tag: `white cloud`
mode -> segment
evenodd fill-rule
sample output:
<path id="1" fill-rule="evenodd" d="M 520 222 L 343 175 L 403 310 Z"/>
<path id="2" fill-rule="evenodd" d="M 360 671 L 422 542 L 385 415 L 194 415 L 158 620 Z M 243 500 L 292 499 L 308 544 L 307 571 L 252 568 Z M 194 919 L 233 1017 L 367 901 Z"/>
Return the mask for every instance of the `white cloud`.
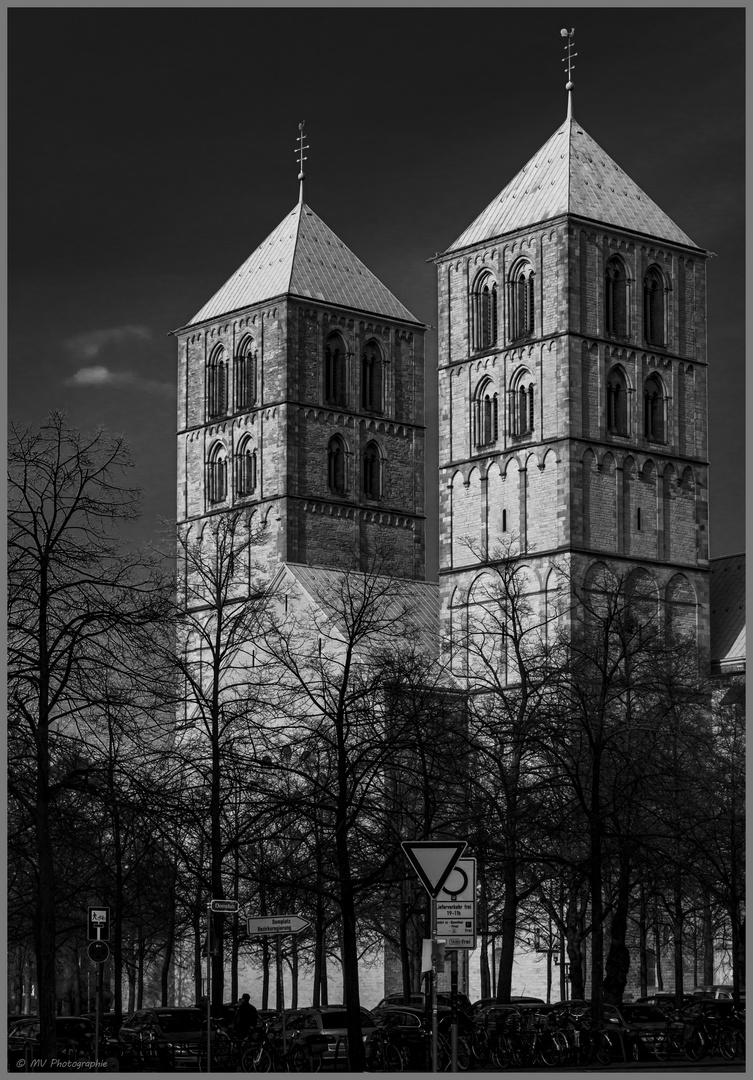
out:
<path id="1" fill-rule="evenodd" d="M 116 327 L 82 332 L 65 339 L 64 344 L 69 352 L 85 360 L 92 360 L 97 358 L 107 346 L 118 346 L 151 340 L 151 332 L 148 327 L 137 325 L 127 325 L 120 327 Z"/>
<path id="2" fill-rule="evenodd" d="M 141 378 L 131 371 L 114 372 L 102 364 L 81 368 L 72 375 L 63 380 L 64 385 L 74 387 L 115 387 L 130 386 L 149 393 L 168 394 L 174 393 L 175 388 L 172 384 Z"/>

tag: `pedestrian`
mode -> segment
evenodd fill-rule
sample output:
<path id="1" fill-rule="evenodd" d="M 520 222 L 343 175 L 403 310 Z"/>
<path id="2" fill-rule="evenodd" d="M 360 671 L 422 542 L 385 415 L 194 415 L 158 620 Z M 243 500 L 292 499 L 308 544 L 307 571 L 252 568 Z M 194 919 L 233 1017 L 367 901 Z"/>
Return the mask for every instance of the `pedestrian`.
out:
<path id="1" fill-rule="evenodd" d="M 252 1030 L 256 1029 L 258 1022 L 258 1013 L 255 1007 L 250 1003 L 250 994 L 246 993 L 242 995 L 237 1009 L 233 1029 L 236 1036 L 241 1039 L 245 1039 Z"/>

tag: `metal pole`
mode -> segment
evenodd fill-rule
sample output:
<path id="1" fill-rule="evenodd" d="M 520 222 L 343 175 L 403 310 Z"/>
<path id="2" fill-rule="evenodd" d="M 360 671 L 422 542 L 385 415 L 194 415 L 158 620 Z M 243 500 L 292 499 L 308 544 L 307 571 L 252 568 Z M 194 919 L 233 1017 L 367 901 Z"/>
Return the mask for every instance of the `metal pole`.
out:
<path id="1" fill-rule="evenodd" d="M 282 969 L 281 944 L 281 934 L 276 934 L 276 956 L 277 978 L 277 998 L 282 1018 L 282 1031 L 283 1055 L 286 1055 L 286 1025 L 284 1003 L 284 985 Z"/>
<path id="2" fill-rule="evenodd" d="M 458 950 L 453 950 L 451 954 L 451 1072 L 458 1072 L 458 1027 Z"/>
<path id="3" fill-rule="evenodd" d="M 207 1057 L 206 1070 L 208 1074 L 211 1070 L 211 947 L 212 943 L 211 912 L 211 901 L 207 908 L 207 983 L 206 988 L 207 1010 Z"/>
<path id="4" fill-rule="evenodd" d="M 438 1059 L 438 1016 L 437 993 L 436 951 L 437 941 L 437 918 L 436 901 L 432 898 L 431 906 L 432 965 L 431 994 L 432 1028 L 432 1072 L 436 1073 L 438 1069 L 437 1065 Z"/>
<path id="5" fill-rule="evenodd" d="M 101 996 L 100 992 L 101 970 L 103 965 L 99 963 L 96 965 L 95 988 L 96 999 L 95 1014 L 95 1042 L 94 1071 L 98 1072 L 99 1048 L 100 1016 L 100 1010 L 101 1006 L 100 1001 Z M 97 932 L 99 940 L 99 927 Z"/>

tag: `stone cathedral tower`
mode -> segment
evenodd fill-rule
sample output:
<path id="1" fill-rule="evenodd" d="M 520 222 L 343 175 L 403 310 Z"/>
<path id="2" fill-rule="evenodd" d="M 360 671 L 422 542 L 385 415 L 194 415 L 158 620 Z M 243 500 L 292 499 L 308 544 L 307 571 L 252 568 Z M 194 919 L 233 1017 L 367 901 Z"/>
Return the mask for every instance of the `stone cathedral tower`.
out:
<path id="1" fill-rule="evenodd" d="M 696 633 L 701 647 L 708 643 L 706 255 L 613 161 L 574 118 L 570 98 L 567 119 L 494 200 L 437 260 L 439 281 L 440 523 L 440 585 L 443 630 L 457 635 L 476 602 L 486 554 L 507 548 L 529 567 L 529 587 L 545 611 L 557 561 L 582 585 L 603 561 L 619 573 L 643 578 L 667 618 Z"/>
<path id="2" fill-rule="evenodd" d="M 323 568 L 350 565 L 357 550 L 366 562 L 372 553 L 389 552 L 400 575 L 424 579 L 424 483 L 423 350 L 425 329 L 303 201 L 302 183 L 299 203 L 184 328 L 174 331 L 179 342 L 178 522 L 185 527 L 237 508 L 247 509 L 251 524 L 267 523 L 269 568 L 282 563 L 311 563 Z"/>

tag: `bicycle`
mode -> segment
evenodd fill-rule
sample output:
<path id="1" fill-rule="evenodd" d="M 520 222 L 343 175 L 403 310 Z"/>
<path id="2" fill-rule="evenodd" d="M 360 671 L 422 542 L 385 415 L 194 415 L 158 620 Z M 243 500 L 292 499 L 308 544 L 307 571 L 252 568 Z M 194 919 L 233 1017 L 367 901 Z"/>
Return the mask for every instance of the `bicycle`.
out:
<path id="1" fill-rule="evenodd" d="M 387 1072 L 402 1072 L 405 1064 L 400 1048 L 396 1044 L 391 1034 L 387 1028 L 380 1028 L 371 1035 L 365 1047 L 366 1059 L 366 1070 L 370 1072 L 378 1071 Z"/>
<path id="2" fill-rule="evenodd" d="M 286 1040 L 286 1049 L 284 1049 L 281 1034 L 272 1036 L 263 1028 L 251 1044 L 242 1052 L 240 1062 L 242 1070 L 246 1072 L 292 1071 L 299 1072 L 318 1072 L 322 1066 L 321 1052 L 315 1049 L 315 1040 L 303 1038 L 295 1031 Z"/>

